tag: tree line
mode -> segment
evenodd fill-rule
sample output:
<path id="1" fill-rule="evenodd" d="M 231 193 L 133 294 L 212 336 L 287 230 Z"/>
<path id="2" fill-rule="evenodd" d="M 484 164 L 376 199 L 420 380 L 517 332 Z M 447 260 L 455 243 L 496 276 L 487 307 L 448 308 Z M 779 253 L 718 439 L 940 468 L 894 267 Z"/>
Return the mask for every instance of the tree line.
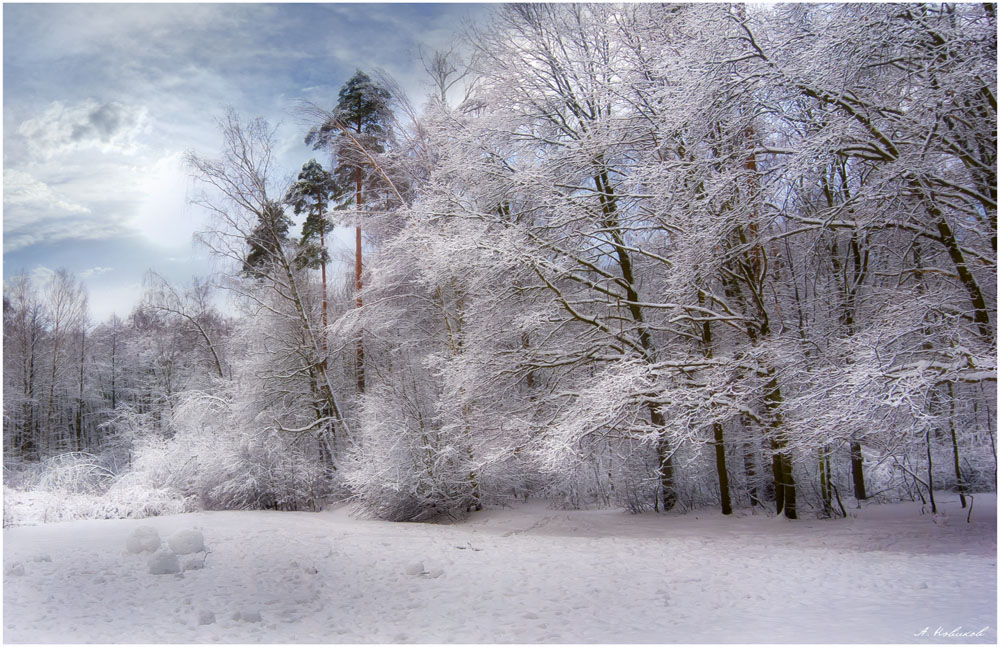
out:
<path id="1" fill-rule="evenodd" d="M 934 508 L 934 489 L 994 490 L 996 479 L 996 21 L 993 5 L 566 5 L 501 5 L 489 25 L 470 31 L 466 49 L 423 56 L 434 91 L 417 111 L 389 77 L 358 72 L 344 86 L 333 109 L 305 105 L 306 139 L 330 164 L 309 160 L 291 183 L 275 168 L 273 131 L 266 122 L 229 113 L 221 123 L 224 147 L 217 157 L 191 152 L 187 162 L 205 190 L 196 200 L 214 216 L 200 240 L 230 268 L 212 281 L 231 295 L 237 316 L 225 319 L 212 308 L 204 281 L 183 291 L 150 274 L 146 298 L 127 321 L 88 326 L 78 283 L 62 272 L 39 294 L 23 276 L 4 288 L 5 457 L 36 458 L 126 438 L 161 486 L 209 507 L 309 507 L 333 496 L 351 497 L 368 514 L 399 521 L 454 514 L 519 497 L 546 496 L 570 505 L 618 505 L 636 511 L 718 505 L 723 513 L 760 506 L 794 519 L 805 509 L 830 517 L 865 499 L 920 498 Z M 355 228 L 354 257 L 334 264 L 328 244 L 335 225 Z"/>

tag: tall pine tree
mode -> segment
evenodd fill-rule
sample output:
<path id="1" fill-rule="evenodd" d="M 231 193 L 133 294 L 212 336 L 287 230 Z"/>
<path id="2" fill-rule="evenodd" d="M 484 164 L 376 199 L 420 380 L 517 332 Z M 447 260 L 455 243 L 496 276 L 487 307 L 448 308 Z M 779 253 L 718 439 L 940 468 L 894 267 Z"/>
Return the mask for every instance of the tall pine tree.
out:
<path id="1" fill-rule="evenodd" d="M 365 190 L 372 191 L 380 182 L 378 173 L 371 167 L 370 156 L 384 152 L 391 133 L 392 112 L 389 105 L 391 94 L 359 69 L 340 90 L 337 104 L 330 118 L 308 132 L 305 141 L 316 149 L 327 148 L 332 149 L 336 161 L 333 174 L 337 182 L 343 186 L 354 186 L 354 201 L 357 215 L 356 228 L 355 271 L 356 304 L 359 309 L 363 305 L 360 294 L 362 287 L 362 244 L 361 215 L 363 208 Z M 356 361 L 357 385 L 360 393 L 365 390 L 363 340 L 359 337 L 357 342 Z M 348 209 L 352 201 L 348 198 L 339 207 Z"/>
<path id="2" fill-rule="evenodd" d="M 321 272 L 322 296 L 322 319 L 323 331 L 321 342 L 325 363 L 327 315 L 327 290 L 326 265 L 329 261 L 329 255 L 326 248 L 325 235 L 334 227 L 326 216 L 327 206 L 336 199 L 340 191 L 334 179 L 314 158 L 302 166 L 297 181 L 290 189 L 286 196 L 286 202 L 291 205 L 296 216 L 306 211 L 306 219 L 303 224 L 300 249 L 297 261 L 301 267 L 319 268 Z"/>

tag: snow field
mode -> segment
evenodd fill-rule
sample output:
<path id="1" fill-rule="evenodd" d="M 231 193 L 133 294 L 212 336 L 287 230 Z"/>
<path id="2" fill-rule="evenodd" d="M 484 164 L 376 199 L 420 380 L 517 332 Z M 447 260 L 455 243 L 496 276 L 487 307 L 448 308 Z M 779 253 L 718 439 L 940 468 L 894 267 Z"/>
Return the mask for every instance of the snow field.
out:
<path id="1" fill-rule="evenodd" d="M 981 642 L 996 643 L 996 498 L 979 494 L 970 525 L 955 502 L 945 498 L 949 524 L 937 524 L 915 504 L 869 506 L 848 520 L 789 522 L 762 515 L 725 518 L 710 509 L 685 515 L 631 515 L 618 511 L 557 511 L 541 503 L 487 511 L 455 525 L 401 524 L 352 519 L 346 507 L 321 513 L 233 512 L 198 513 L 141 520 L 81 521 L 4 530 L 4 640 L 10 642 L 380 642 L 647 642 Z M 166 538 L 198 526 L 211 548 L 200 569 L 152 576 L 146 568 L 149 556 L 122 549 L 139 526 L 149 526 Z M 971 632 L 990 627 L 982 637 L 955 639 L 916 636 L 923 628 L 952 630 L 960 626 Z M 20 564 L 23 575 L 12 574 L 12 564 Z M 31 561 L 42 554 L 52 561 Z"/>

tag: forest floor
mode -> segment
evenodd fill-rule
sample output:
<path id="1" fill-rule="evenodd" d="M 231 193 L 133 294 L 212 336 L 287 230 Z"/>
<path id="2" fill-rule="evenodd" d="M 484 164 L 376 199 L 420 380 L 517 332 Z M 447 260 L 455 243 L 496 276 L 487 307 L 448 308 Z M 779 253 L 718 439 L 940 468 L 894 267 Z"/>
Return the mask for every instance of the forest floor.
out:
<path id="1" fill-rule="evenodd" d="M 633 515 L 614 510 L 562 511 L 539 502 L 480 512 L 457 524 L 393 523 L 354 519 L 345 506 L 320 513 L 206 512 L 133 520 L 77 521 L 4 529 L 3 642 L 200 643 L 374 642 L 659 643 L 848 643 L 997 642 L 996 495 L 976 495 L 971 524 L 953 494 L 940 494 L 946 518 L 921 513 L 920 504 L 867 505 L 846 519 L 790 521 L 744 511 L 727 518 L 712 510 L 673 515 Z M 126 540 L 141 526 L 153 527 L 164 540 L 180 530 L 200 529 L 208 552 L 202 568 L 175 574 L 150 574 L 147 555 L 126 552 Z"/>

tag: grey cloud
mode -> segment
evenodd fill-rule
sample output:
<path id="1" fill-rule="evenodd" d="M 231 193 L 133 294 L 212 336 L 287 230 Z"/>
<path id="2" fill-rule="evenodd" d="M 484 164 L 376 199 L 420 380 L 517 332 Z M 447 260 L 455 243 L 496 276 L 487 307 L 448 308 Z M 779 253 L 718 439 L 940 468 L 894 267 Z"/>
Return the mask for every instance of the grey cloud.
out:
<path id="1" fill-rule="evenodd" d="M 145 124 L 147 113 L 146 108 L 129 106 L 117 101 L 103 102 L 90 99 L 68 106 L 59 101 L 53 102 L 41 113 L 20 123 L 16 133 L 25 138 L 29 149 L 37 156 L 48 158 L 68 148 L 96 147 L 104 152 L 129 152 L 134 148 L 137 135 L 141 132 Z"/>
<path id="2" fill-rule="evenodd" d="M 119 131 L 123 121 L 121 104 L 114 102 L 103 105 L 91 112 L 88 118 L 89 123 L 96 129 L 100 136 L 106 140 Z"/>
<path id="3" fill-rule="evenodd" d="M 131 231 L 119 218 L 110 217 L 104 220 L 78 214 L 28 212 L 19 208 L 12 215 L 17 223 L 7 223 L 7 210 L 5 210 L 3 249 L 4 255 L 39 244 L 51 245 L 71 241 L 102 240 L 126 237 Z"/>
<path id="4" fill-rule="evenodd" d="M 70 136 L 71 141 L 80 142 L 89 139 L 97 139 L 103 142 L 107 143 L 127 125 L 128 116 L 123 105 L 117 102 L 111 102 L 100 105 L 89 112 L 85 122 L 73 124 Z"/>

